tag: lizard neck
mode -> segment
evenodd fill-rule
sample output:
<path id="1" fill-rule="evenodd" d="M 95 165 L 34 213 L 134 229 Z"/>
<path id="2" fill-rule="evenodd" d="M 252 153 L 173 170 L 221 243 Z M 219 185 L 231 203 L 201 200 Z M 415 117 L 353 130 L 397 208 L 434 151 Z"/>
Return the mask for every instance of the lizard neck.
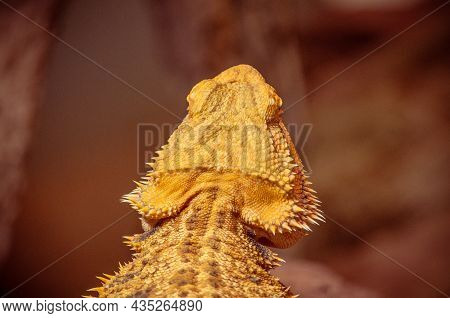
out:
<path id="1" fill-rule="evenodd" d="M 280 297 L 287 296 L 286 288 L 273 276 L 267 271 L 276 264 L 277 257 L 271 251 L 256 242 L 249 236 L 245 227 L 239 220 L 233 207 L 233 199 L 216 188 L 211 188 L 200 193 L 191 200 L 178 216 L 166 220 L 153 231 L 134 236 L 133 242 L 139 245 L 139 250 L 132 261 L 121 268 L 120 272 L 102 287 L 104 296 L 130 297 Z"/>
<path id="2" fill-rule="evenodd" d="M 183 245 L 187 245 L 187 242 L 197 243 L 203 246 L 208 245 L 208 242 L 214 241 L 218 235 L 227 236 L 231 236 L 235 233 L 240 230 L 240 225 L 236 216 L 233 212 L 233 206 L 229 197 L 221 194 L 217 188 L 212 188 L 205 191 L 203 191 L 190 201 L 187 207 L 182 211 L 178 217 L 174 219 L 174 225 L 179 227 L 179 232 L 182 236 Z"/>

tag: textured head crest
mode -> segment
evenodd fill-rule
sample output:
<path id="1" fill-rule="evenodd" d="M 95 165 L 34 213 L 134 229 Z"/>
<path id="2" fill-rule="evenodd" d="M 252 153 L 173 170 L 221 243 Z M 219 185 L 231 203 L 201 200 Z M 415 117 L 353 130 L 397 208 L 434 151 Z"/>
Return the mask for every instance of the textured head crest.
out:
<path id="1" fill-rule="evenodd" d="M 260 125 L 263 124 L 271 117 L 278 114 L 279 107 L 281 106 L 281 100 L 276 94 L 273 88 L 267 84 L 261 74 L 251 66 L 245 65 L 241 65 L 228 69 L 212 79 L 204 80 L 195 85 L 187 97 L 189 116 L 192 121 L 199 120 L 209 124 L 213 122 L 218 116 L 225 120 L 220 124 L 227 125 L 237 124 L 246 125 L 256 124 Z"/>
<path id="2" fill-rule="evenodd" d="M 254 230 L 264 244 L 280 247 L 286 247 L 292 244 L 306 232 L 310 230 L 309 224 L 322 220 L 317 200 L 304 172 L 303 166 L 280 116 L 282 102 L 272 87 L 267 84 L 259 72 L 249 65 L 238 65 L 223 72 L 214 78 L 202 81 L 193 88 L 187 97 L 188 105 L 188 115 L 158 153 L 158 155 L 150 165 L 152 169 L 137 189 L 125 197 L 125 201 L 129 202 L 150 222 L 175 215 L 183 209 L 192 197 L 210 187 L 219 187 L 234 198 L 237 209 L 243 222 Z"/>

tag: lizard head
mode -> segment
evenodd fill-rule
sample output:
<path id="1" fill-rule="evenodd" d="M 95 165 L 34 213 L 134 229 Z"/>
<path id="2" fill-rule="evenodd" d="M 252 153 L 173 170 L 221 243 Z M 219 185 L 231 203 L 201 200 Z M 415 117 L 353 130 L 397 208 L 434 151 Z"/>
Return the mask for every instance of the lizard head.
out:
<path id="1" fill-rule="evenodd" d="M 270 85 L 267 84 L 264 79 L 258 71 L 249 65 L 239 65 L 226 70 L 214 78 L 205 80 L 195 85 L 187 97 L 189 116 L 193 124 L 216 124 L 224 126 L 230 126 L 242 130 L 243 127 L 257 126 L 254 128 L 263 128 L 265 122 L 275 119 L 279 119 L 281 100 Z"/>
<path id="2" fill-rule="evenodd" d="M 195 194 L 210 187 L 219 187 L 222 191 L 222 196 L 226 192 L 234 199 L 240 219 L 252 230 L 263 244 L 271 246 L 284 247 L 290 246 L 310 230 L 310 224 L 322 219 L 316 198 L 305 173 L 304 168 L 281 118 L 282 110 L 282 100 L 257 70 L 248 65 L 238 65 L 223 72 L 214 78 L 202 81 L 195 86 L 187 96 L 189 113 L 151 164 L 153 170 L 147 175 L 147 180 L 126 198 L 136 208 L 147 218 L 153 220 L 173 215 L 179 212 Z"/>

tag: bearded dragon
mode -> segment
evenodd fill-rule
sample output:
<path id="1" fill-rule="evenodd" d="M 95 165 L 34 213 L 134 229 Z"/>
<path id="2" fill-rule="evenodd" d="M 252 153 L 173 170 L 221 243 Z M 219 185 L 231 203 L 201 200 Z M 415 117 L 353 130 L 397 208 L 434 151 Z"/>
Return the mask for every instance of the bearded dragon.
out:
<path id="1" fill-rule="evenodd" d="M 248 65 L 239 65 L 226 70 L 214 78 L 200 81 L 187 96 L 188 114 L 150 164 L 151 169 L 131 193 L 122 198 L 141 214 L 144 232 L 124 238 L 134 252 L 132 261 L 120 267 L 117 273 L 100 278 L 103 286 L 89 290 L 98 292 L 98 297 L 289 297 L 293 294 L 268 271 L 284 262 L 268 247 L 287 248 L 311 231 L 310 225 L 324 220 L 314 191 L 311 187 L 302 164 L 281 118 L 281 99 L 258 71 Z"/>

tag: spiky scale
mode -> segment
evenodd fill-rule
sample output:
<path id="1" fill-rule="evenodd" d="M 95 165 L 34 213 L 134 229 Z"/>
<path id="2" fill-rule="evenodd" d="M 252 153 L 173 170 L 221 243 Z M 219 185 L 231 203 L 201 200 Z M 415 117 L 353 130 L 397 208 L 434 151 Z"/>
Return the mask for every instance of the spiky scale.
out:
<path id="1" fill-rule="evenodd" d="M 109 280 L 107 278 L 100 276 L 95 277 L 104 283 L 107 283 Z"/>

